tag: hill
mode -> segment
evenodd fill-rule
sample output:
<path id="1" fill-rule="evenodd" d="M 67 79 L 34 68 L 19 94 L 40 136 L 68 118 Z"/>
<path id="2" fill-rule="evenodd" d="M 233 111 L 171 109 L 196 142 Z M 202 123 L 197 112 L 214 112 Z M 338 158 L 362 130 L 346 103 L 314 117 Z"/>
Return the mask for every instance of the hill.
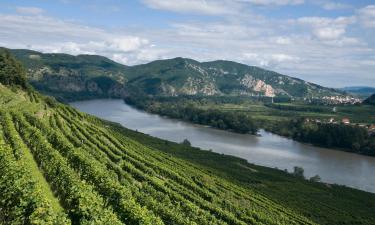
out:
<path id="1" fill-rule="evenodd" d="M 356 95 L 361 97 L 366 98 L 370 96 L 374 93 L 375 93 L 375 89 L 374 87 L 358 86 L 352 86 L 354 87 L 349 87 L 341 88 L 338 90 L 344 91 L 353 95 Z"/>
<path id="2" fill-rule="evenodd" d="M 314 224 L 310 220 L 282 207 L 259 194 L 253 193 L 219 177 L 209 175 L 209 172 L 164 153 L 156 151 L 116 131 L 111 126 L 105 126 L 100 120 L 78 112 L 68 106 L 61 105 L 50 98 L 42 96 L 32 90 L 19 88 L 17 81 L 5 83 L 2 78 L 0 86 L 0 175 L 0 219 L 3 224 L 190 224 L 216 224 L 287 223 Z M 20 74 L 13 74 L 13 78 L 21 78 Z M 9 63 L 0 57 L 1 62 Z"/>
<path id="3" fill-rule="evenodd" d="M 363 104 L 374 105 L 375 105 L 375 94 L 373 94 L 365 100 L 364 99 Z"/>
<path id="4" fill-rule="evenodd" d="M 25 65 L 28 71 L 28 77 L 32 85 L 44 93 L 69 100 L 77 96 L 81 98 L 100 97 L 124 97 L 130 92 L 134 93 L 135 91 L 149 95 L 168 96 L 195 95 L 212 96 L 210 95 L 231 96 L 243 95 L 248 96 L 283 96 L 293 98 L 333 96 L 342 95 L 342 92 L 321 86 L 261 68 L 228 61 L 199 62 L 191 59 L 179 58 L 159 60 L 146 64 L 134 66 L 125 66 L 112 61 L 104 57 L 83 55 L 74 56 L 63 54 L 48 54 L 27 50 L 11 50 L 14 55 Z"/>
<path id="5" fill-rule="evenodd" d="M 201 150 L 151 137 L 99 119 L 77 111 L 29 88 L 20 86 L 18 80 L 22 77 L 22 73 L 14 73 L 12 82 L 0 82 L 0 220 L 4 224 L 317 224 L 374 224 L 375 195 L 343 187 L 310 182 L 278 170 L 252 165 L 241 159 Z"/>
<path id="6" fill-rule="evenodd" d="M 180 58 L 165 60 L 159 60 L 147 64 L 129 67 L 129 84 L 134 86 L 141 87 L 147 94 L 176 96 L 177 95 L 224 95 L 235 96 L 239 95 L 258 96 L 258 95 L 272 97 L 276 96 L 299 97 L 313 97 L 336 95 L 343 94 L 331 89 L 327 88 L 298 79 L 260 68 L 229 61 L 217 61 L 201 63 L 190 59 Z"/>
<path id="7" fill-rule="evenodd" d="M 124 86 L 126 80 L 125 75 L 126 66 L 117 63 L 102 56 L 90 55 L 84 55 L 74 56 L 66 54 L 44 54 L 39 52 L 28 50 L 11 50 L 12 54 L 26 67 L 29 82 L 37 89 L 43 93 L 49 94 L 61 99 L 68 100 L 72 100 L 109 97 L 124 97 L 126 92 Z"/>

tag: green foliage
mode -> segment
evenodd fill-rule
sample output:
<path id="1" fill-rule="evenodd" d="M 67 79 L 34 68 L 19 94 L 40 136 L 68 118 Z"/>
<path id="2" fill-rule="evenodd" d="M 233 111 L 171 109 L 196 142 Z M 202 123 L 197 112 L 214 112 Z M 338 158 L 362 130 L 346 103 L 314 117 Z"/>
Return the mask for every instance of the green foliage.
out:
<path id="1" fill-rule="evenodd" d="M 16 146 L 15 142 L 24 142 L 23 151 L 30 151 L 43 177 L 30 176 L 36 179 L 44 179 L 50 186 L 53 193 L 66 213 L 66 217 L 74 224 L 242 224 L 296 224 L 314 224 L 304 217 L 278 205 L 260 195 L 245 189 L 219 176 L 208 175 L 206 170 L 193 165 L 164 153 L 153 150 L 119 132 L 115 131 L 94 118 L 78 112 L 68 107 L 57 104 L 52 107 L 48 106 L 44 99 L 30 94 L 30 99 L 25 98 L 18 104 L 7 108 L 3 122 L 7 127 L 0 139 Z M 16 147 L 9 152 L 20 158 L 22 154 Z M 21 219 L 26 218 L 26 214 L 20 214 Z M 47 220 L 54 220 L 48 214 Z M 22 163 L 20 168 L 27 168 Z M 15 202 L 16 207 L 20 207 L 19 203 Z M 41 192 L 42 196 L 47 196 L 46 193 Z M 13 187 L 11 182 L 6 186 Z M 10 176 L 9 181 L 15 180 Z M 44 219 L 38 215 L 37 219 Z"/>
<path id="2" fill-rule="evenodd" d="M 0 138 L 0 218 L 1 224 L 32 224 L 36 225 L 38 224 L 42 225 L 48 224 L 52 225 L 59 224 L 69 224 L 70 222 L 65 216 L 64 214 L 60 214 L 51 208 L 51 204 L 43 194 L 42 190 L 37 184 L 33 177 L 31 179 L 24 163 L 16 160 L 11 150 Z"/>
<path id="3" fill-rule="evenodd" d="M 187 139 L 184 139 L 181 144 L 188 146 L 191 146 L 191 142 Z"/>
<path id="4" fill-rule="evenodd" d="M 277 170 L 252 165 L 239 158 L 214 153 L 158 139 L 126 129 L 118 125 L 100 120 L 48 99 L 33 91 L 17 89 L 14 85 L 12 90 L 0 85 L 0 222 L 6 224 L 176 224 L 314 224 L 373 224 L 374 218 L 375 198 L 373 194 L 337 186 L 327 187 L 323 184 L 310 182 Z M 191 115 L 195 113 L 214 122 L 221 118 L 226 125 L 225 117 L 240 124 L 242 119 L 230 114 L 220 117 L 218 112 L 213 111 L 208 114 L 193 107 Z M 57 207 L 50 207 L 53 199 Z"/>
<path id="5" fill-rule="evenodd" d="M 292 174 L 295 176 L 299 178 L 303 178 L 304 180 L 304 169 L 301 167 L 299 167 L 295 166 Z"/>
<path id="6" fill-rule="evenodd" d="M 374 105 L 375 105 L 375 94 L 372 95 L 366 99 L 363 103 L 363 104 Z"/>
<path id="7" fill-rule="evenodd" d="M 353 125 L 338 124 L 324 123 L 306 122 L 304 118 L 294 119 L 288 122 L 278 124 L 270 128 L 272 132 L 274 132 L 284 136 L 290 137 L 296 140 L 330 148 L 340 148 L 352 152 L 375 156 L 375 149 L 373 146 L 373 137 L 370 136 L 365 128 Z"/>
<path id="8" fill-rule="evenodd" d="M 194 123 L 206 125 L 225 130 L 229 130 L 240 133 L 247 133 L 256 134 L 258 129 L 255 123 L 249 114 L 238 112 L 225 112 L 212 108 L 207 110 L 201 109 L 195 101 L 190 101 L 189 99 L 179 98 L 170 98 L 166 101 L 159 101 L 157 99 L 138 97 L 132 97 L 130 96 L 125 99 L 126 102 L 146 111 L 173 118 L 182 119 Z"/>
<path id="9" fill-rule="evenodd" d="M 313 182 L 320 182 L 321 181 L 321 177 L 318 175 L 314 175 L 316 176 L 311 177 L 309 180 Z"/>
<path id="10" fill-rule="evenodd" d="M 334 185 L 330 185 L 323 183 L 306 181 L 286 172 L 251 164 L 244 159 L 203 150 L 182 145 L 145 135 L 141 133 L 126 129 L 117 124 L 106 122 L 101 122 L 104 126 L 109 126 L 117 132 L 123 134 L 132 139 L 140 141 L 144 145 L 156 150 L 184 160 L 199 168 L 203 168 L 209 171 L 209 176 L 218 176 L 223 177 L 241 186 L 243 188 L 251 190 L 264 196 L 281 205 L 285 208 L 291 208 L 297 213 L 306 216 L 318 224 L 344 224 L 348 225 L 355 224 L 374 224 L 375 194 L 360 191 L 342 186 Z M 204 184 L 209 185 L 213 185 L 210 181 L 205 181 Z"/>
<path id="11" fill-rule="evenodd" d="M 26 74 L 21 64 L 17 61 L 15 59 L 6 49 L 0 48 L 0 83 L 10 86 L 14 85 L 19 86 L 23 88 L 27 88 L 26 81 Z"/>

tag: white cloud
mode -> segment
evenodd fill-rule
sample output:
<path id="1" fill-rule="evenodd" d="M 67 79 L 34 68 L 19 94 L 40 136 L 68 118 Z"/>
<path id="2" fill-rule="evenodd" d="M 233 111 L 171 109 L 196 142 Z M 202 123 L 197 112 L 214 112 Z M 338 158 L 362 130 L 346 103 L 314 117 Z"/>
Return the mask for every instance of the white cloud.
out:
<path id="1" fill-rule="evenodd" d="M 303 17 L 296 20 L 297 24 L 306 25 L 311 27 L 312 28 L 312 32 L 314 36 L 321 40 L 335 40 L 343 37 L 346 32 L 346 29 L 348 25 L 352 24 L 356 21 L 354 17 L 340 17 L 336 18 L 320 17 Z"/>
<path id="2" fill-rule="evenodd" d="M 36 7 L 16 7 L 16 12 L 21 14 L 38 15 L 43 14 L 44 12 L 44 10 L 40 8 Z"/>
<path id="3" fill-rule="evenodd" d="M 359 19 L 361 23 L 364 27 L 373 28 L 375 28 L 375 5 L 369 5 L 365 7 L 358 10 L 357 12 Z"/>
<path id="4" fill-rule="evenodd" d="M 341 27 L 323 27 L 319 28 L 315 28 L 313 32 L 316 37 L 323 40 L 333 40 L 338 38 L 345 34 L 345 29 Z"/>
<path id="5" fill-rule="evenodd" d="M 235 13 L 233 10 L 234 8 L 236 12 L 239 8 L 237 3 L 232 1 L 222 0 L 177 0 L 179 1 L 171 0 L 143 0 L 143 3 L 152 8 L 177 12 L 187 13 L 187 12 L 199 14 L 218 15 Z"/>
<path id="6" fill-rule="evenodd" d="M 288 62 L 288 61 L 297 62 L 300 60 L 298 59 L 300 58 L 289 55 L 281 53 L 277 53 L 279 54 L 271 54 L 271 59 L 279 63 Z"/>
<path id="7" fill-rule="evenodd" d="M 40 16 L 0 15 L 0 43 L 6 43 L 5 47 L 14 48 L 31 48 L 42 52 L 65 53 L 76 55 L 79 54 L 97 54 L 105 56 L 123 63 L 134 63 L 137 58 L 137 51 L 149 47 L 149 42 L 147 39 L 132 35 L 124 34 L 117 32 L 110 32 L 110 31 L 55 19 L 50 17 Z"/>
<path id="8" fill-rule="evenodd" d="M 373 74 L 375 70 L 371 56 L 375 55 L 375 49 L 366 45 L 366 40 L 362 40 L 361 35 L 354 35 L 349 29 L 355 25 L 357 20 L 363 22 L 371 16 L 371 6 L 357 12 L 356 16 L 339 17 L 335 18 L 325 17 L 304 17 L 292 20 L 272 19 L 247 13 L 247 9 L 240 7 L 245 4 L 254 5 L 256 1 L 226 0 L 190 0 L 173 1 L 169 0 L 143 0 L 149 7 L 178 12 L 222 16 L 217 20 L 207 20 L 199 21 L 199 17 L 191 21 L 172 22 L 165 26 L 142 29 L 138 27 L 105 29 L 92 26 L 85 26 L 76 22 L 69 22 L 41 15 L 0 15 L 0 43 L 11 48 L 30 48 L 45 52 L 61 52 L 73 54 L 99 54 L 128 65 L 143 63 L 158 59 L 172 58 L 178 56 L 191 58 L 202 61 L 221 59 L 241 62 L 251 65 L 259 66 L 326 85 L 337 86 L 344 85 L 345 80 L 339 80 L 340 77 L 350 77 L 357 73 L 359 78 L 375 85 Z M 300 2 L 293 1 L 257 1 L 278 6 Z M 228 6 L 228 1 L 235 4 Z"/>
<path id="9" fill-rule="evenodd" d="M 317 4 L 321 5 L 322 8 L 326 10 L 339 10 L 348 9 L 352 8 L 352 6 L 348 4 L 338 2 L 324 1 L 320 3 Z"/>
<path id="10" fill-rule="evenodd" d="M 275 6 L 296 5 L 303 4 L 305 0 L 177 0 L 142 0 L 145 5 L 151 8 L 176 12 L 181 13 L 192 13 L 196 14 L 217 15 L 235 15 L 240 16 L 241 12 L 249 13 L 249 11 L 245 12 L 244 10 L 248 4 L 254 6 Z"/>
<path id="11" fill-rule="evenodd" d="M 304 0 L 238 0 L 240 1 L 250 3 L 257 5 L 265 5 L 263 6 L 272 5 L 276 5 L 280 6 L 289 5 L 296 5 L 303 4 L 304 2 Z"/>
<path id="12" fill-rule="evenodd" d="M 282 45 L 287 45 L 292 44 L 292 42 L 290 38 L 286 37 L 283 37 L 282 36 L 274 38 L 275 43 Z"/>

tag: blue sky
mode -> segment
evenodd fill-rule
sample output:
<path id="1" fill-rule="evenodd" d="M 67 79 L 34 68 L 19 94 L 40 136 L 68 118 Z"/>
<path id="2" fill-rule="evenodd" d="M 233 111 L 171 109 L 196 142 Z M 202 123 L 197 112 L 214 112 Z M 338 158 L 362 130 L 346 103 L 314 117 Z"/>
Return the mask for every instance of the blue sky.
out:
<path id="1" fill-rule="evenodd" d="M 116 61 L 129 65 L 144 63 L 154 60 L 181 56 L 203 61 L 225 59 L 258 66 L 327 86 L 336 87 L 359 85 L 375 86 L 375 2 L 368 0 L 347 0 L 343 1 L 319 0 L 147 0 L 14 0 L 0 0 L 0 45 L 9 48 L 27 48 L 45 52 L 62 52 L 72 54 L 97 54 L 106 56 Z"/>

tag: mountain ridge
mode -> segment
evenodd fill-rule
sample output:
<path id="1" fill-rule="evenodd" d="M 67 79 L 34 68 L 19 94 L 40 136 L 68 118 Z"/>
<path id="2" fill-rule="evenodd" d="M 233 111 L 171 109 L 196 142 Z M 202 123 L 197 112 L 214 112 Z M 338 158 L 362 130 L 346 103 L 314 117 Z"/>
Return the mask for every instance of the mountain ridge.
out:
<path id="1" fill-rule="evenodd" d="M 363 98 L 366 98 L 370 96 L 375 93 L 375 87 L 365 86 L 352 86 L 348 87 L 340 88 L 338 89 L 341 90 L 351 94 L 359 96 Z"/>
<path id="2" fill-rule="evenodd" d="M 363 104 L 375 105 L 375 93 L 373 94 L 369 97 L 363 101 Z"/>
<path id="3" fill-rule="evenodd" d="M 83 98 L 100 97 L 117 97 L 122 98 L 128 95 L 131 89 L 149 95 L 171 96 L 192 95 L 210 96 L 214 95 L 237 96 L 256 96 L 277 97 L 281 96 L 291 98 L 320 98 L 326 96 L 344 96 L 343 92 L 299 79 L 261 68 L 232 61 L 220 60 L 205 62 L 200 62 L 192 59 L 180 57 L 162 60 L 157 60 L 144 64 L 129 66 L 123 65 L 105 57 L 96 55 L 79 55 L 75 56 L 57 53 L 42 53 L 30 50 L 16 49 L 10 51 L 26 66 L 30 83 L 44 93 L 67 99 L 78 94 Z"/>

